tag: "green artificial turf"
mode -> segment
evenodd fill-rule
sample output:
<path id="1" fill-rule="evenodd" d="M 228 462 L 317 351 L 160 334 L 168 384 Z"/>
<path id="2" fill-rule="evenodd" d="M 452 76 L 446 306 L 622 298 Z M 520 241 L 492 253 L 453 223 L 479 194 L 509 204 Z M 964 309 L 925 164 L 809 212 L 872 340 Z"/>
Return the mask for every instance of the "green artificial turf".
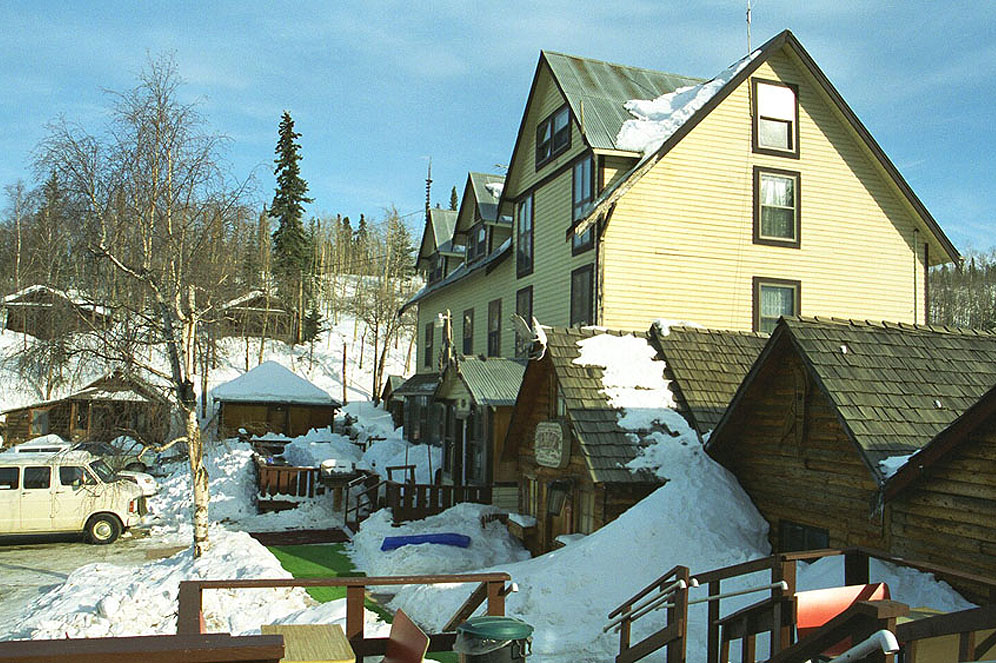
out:
<path id="1" fill-rule="evenodd" d="M 335 577 L 364 577 L 364 573 L 357 570 L 346 553 L 344 544 L 311 544 L 309 545 L 289 545 L 268 547 L 283 567 L 296 578 Z M 346 587 L 313 587 L 306 589 L 310 596 L 322 603 L 346 597 Z M 389 623 L 393 621 L 393 614 L 368 597 L 364 600 L 366 608 L 377 613 L 381 619 Z M 458 663 L 458 655 L 452 652 L 434 652 L 425 657 L 443 663 Z"/>

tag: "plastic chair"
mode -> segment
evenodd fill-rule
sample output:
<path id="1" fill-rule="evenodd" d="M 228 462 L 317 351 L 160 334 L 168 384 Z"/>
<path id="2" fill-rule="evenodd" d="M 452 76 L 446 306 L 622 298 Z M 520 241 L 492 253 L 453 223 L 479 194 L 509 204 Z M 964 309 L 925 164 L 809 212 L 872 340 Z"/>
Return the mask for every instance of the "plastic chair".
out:
<path id="1" fill-rule="evenodd" d="M 390 631 L 386 653 L 382 663 L 421 663 L 428 649 L 429 643 L 429 638 L 400 608 L 395 614 Z"/>
<path id="2" fill-rule="evenodd" d="M 831 620 L 844 612 L 859 601 L 887 600 L 891 598 L 887 583 L 871 583 L 873 584 L 854 585 L 806 591 L 796 593 L 797 605 L 797 636 L 800 641 L 812 634 Z M 848 637 L 822 653 L 827 656 L 837 656 L 852 646 L 852 639 Z"/>

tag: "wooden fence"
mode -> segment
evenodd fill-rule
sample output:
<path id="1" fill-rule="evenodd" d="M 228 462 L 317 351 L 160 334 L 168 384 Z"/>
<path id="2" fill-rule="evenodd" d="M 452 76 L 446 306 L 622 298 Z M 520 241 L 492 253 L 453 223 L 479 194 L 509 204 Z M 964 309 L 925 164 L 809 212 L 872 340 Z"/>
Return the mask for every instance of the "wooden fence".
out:
<path id="1" fill-rule="evenodd" d="M 386 482 L 386 506 L 392 509 L 393 519 L 395 523 L 417 520 L 439 513 L 457 504 L 466 502 L 482 504 L 490 504 L 492 500 L 492 490 L 490 486 L 456 486 L 428 484 L 396 483 Z"/>
<path id="2" fill-rule="evenodd" d="M 268 498 L 280 495 L 298 497 L 312 497 L 325 493 L 325 487 L 319 480 L 319 467 L 304 467 L 273 465 L 267 464 L 258 459 L 256 463 L 258 474 L 258 493 L 260 498 Z"/>

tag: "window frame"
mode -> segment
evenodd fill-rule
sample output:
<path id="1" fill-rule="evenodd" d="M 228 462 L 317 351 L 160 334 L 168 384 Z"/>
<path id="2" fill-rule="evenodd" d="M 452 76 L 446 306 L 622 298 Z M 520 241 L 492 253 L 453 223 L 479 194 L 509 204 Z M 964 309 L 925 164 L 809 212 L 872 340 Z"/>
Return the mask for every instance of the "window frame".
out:
<path id="1" fill-rule="evenodd" d="M 489 233 L 489 229 L 487 225 L 484 221 L 479 221 L 472 226 L 467 234 L 467 240 L 465 257 L 467 264 L 475 262 L 488 254 Z M 477 239 L 482 231 L 484 235 L 483 241 Z"/>
<path id="2" fill-rule="evenodd" d="M 801 201 L 802 195 L 801 172 L 795 171 L 759 166 L 754 166 L 753 171 L 753 244 L 801 249 Z M 794 179 L 794 238 L 790 239 L 761 235 L 762 209 L 762 179 L 766 175 Z"/>
<path id="3" fill-rule="evenodd" d="M 498 298 L 488 302 L 487 352 L 487 356 L 492 357 L 501 357 L 501 321 L 502 299 Z"/>
<path id="4" fill-rule="evenodd" d="M 520 278 L 532 274 L 534 267 L 534 241 L 535 219 L 535 198 L 532 191 L 516 201 L 515 210 L 516 277 Z M 522 231 L 520 210 L 528 201 L 529 221 L 528 231 Z M 528 245 L 524 244 L 525 239 L 528 239 Z"/>
<path id="5" fill-rule="evenodd" d="M 432 356 L 434 348 L 434 328 L 435 326 L 433 320 L 424 325 L 424 344 L 425 346 L 423 358 L 423 367 L 430 368 L 433 366 L 433 360 Z"/>
<path id="6" fill-rule="evenodd" d="M 569 317 L 570 321 L 569 326 L 572 327 L 589 326 L 595 324 L 594 287 L 594 265 L 590 263 L 574 269 L 571 273 L 570 290 L 570 306 Z M 587 272 L 588 284 L 587 321 L 582 323 L 581 318 L 575 316 L 575 279 Z"/>
<path id="7" fill-rule="evenodd" d="M 826 548 L 830 547 L 830 538 L 829 529 L 788 520 L 780 519 L 778 525 L 778 553 L 793 552 L 801 552 Z M 796 539 L 802 537 L 802 547 L 790 545 L 790 539 Z M 816 542 L 810 543 L 813 538 L 819 538 Z"/>
<path id="8" fill-rule="evenodd" d="M 572 142 L 571 115 L 569 104 L 565 103 L 552 112 L 537 124 L 534 158 L 537 171 L 560 155 L 569 150 Z M 558 147 L 556 143 L 557 132 L 554 127 L 556 118 L 562 114 L 566 114 L 566 141 Z M 541 146 L 549 143 L 549 148 L 541 157 Z M 544 141 L 540 137 L 549 128 L 549 138 Z"/>
<path id="9" fill-rule="evenodd" d="M 596 185 L 596 166 L 593 154 L 587 154 L 572 165 L 571 173 L 572 177 L 572 199 L 571 218 L 572 226 L 590 210 L 595 197 Z M 594 245 L 594 223 L 581 235 L 572 234 L 571 240 L 572 248 L 572 255 L 578 255 L 592 249 Z M 578 200 L 577 183 L 578 185 L 577 168 L 586 162 L 590 165 L 590 172 L 588 180 L 589 188 L 589 195 L 587 199 Z M 585 237 L 583 241 L 578 240 Z M 588 207 L 584 208 L 587 202 Z"/>
<path id="10" fill-rule="evenodd" d="M 782 81 L 759 78 L 751 78 L 752 110 L 752 149 L 754 153 L 798 159 L 800 158 L 799 137 L 799 85 Z M 794 118 L 788 134 L 792 144 L 789 150 L 760 144 L 760 121 L 766 118 L 761 118 L 759 111 L 759 105 L 758 88 L 759 84 L 788 88 L 793 91 L 795 105 L 794 110 Z"/>
<path id="11" fill-rule="evenodd" d="M 517 315 L 523 318 L 528 325 L 532 325 L 533 307 L 533 286 L 529 285 L 516 291 L 515 307 Z M 526 344 L 529 339 L 522 339 L 518 331 L 516 331 L 515 346 L 515 356 L 518 358 L 528 356 L 529 348 Z M 528 311 L 523 313 L 520 306 L 521 300 L 524 296 L 528 296 Z"/>
<path id="12" fill-rule="evenodd" d="M 474 308 L 464 309 L 461 317 L 462 323 L 462 329 L 461 333 L 462 343 L 462 354 L 469 356 L 473 354 L 474 317 Z"/>
<path id="13" fill-rule="evenodd" d="M 792 288 L 794 291 L 794 316 L 799 316 L 801 311 L 801 281 L 797 280 L 761 277 L 753 277 L 752 328 L 755 332 L 762 331 L 761 304 L 761 292 L 763 287 L 768 286 L 782 288 Z"/>

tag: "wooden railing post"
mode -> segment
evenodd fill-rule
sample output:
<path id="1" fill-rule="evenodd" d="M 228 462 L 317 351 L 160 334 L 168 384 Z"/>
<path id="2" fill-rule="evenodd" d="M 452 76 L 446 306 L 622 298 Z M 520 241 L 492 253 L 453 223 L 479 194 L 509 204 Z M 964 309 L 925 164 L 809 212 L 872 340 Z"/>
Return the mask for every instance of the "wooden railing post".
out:
<path id="1" fill-rule="evenodd" d="M 179 584 L 177 622 L 177 635 L 196 635 L 201 633 L 201 609 L 202 593 L 200 584 L 196 581 L 181 581 Z"/>
<path id="2" fill-rule="evenodd" d="M 772 590 L 773 606 L 771 640 L 771 655 L 776 654 L 791 644 L 793 629 L 791 625 L 784 625 L 786 615 L 782 614 L 786 607 L 786 602 L 778 599 L 791 598 L 790 608 L 793 613 L 788 621 L 794 625 L 796 621 L 795 608 L 796 564 L 795 560 L 787 561 L 777 555 L 773 560 L 771 571 L 771 580 L 773 584 L 783 580 L 787 585 L 787 591 L 777 588 Z"/>
<path id="3" fill-rule="evenodd" d="M 619 651 L 620 657 L 630 648 L 631 642 L 631 631 L 632 621 L 629 617 L 625 617 L 619 626 L 620 642 Z M 629 603 L 621 607 L 623 613 L 629 613 L 633 604 Z"/>
<path id="4" fill-rule="evenodd" d="M 364 628 L 365 616 L 364 614 L 365 586 L 355 586 L 351 585 L 346 587 L 346 597 L 347 601 L 346 612 L 346 635 L 349 640 L 364 639 Z"/>
<path id="5" fill-rule="evenodd" d="M 684 581 L 684 587 L 677 590 L 672 601 L 673 607 L 668 608 L 668 617 L 667 622 L 668 626 L 676 626 L 678 631 L 678 637 L 668 644 L 666 657 L 667 663 L 684 663 L 686 654 L 687 619 L 689 584 L 690 575 L 688 567 L 677 566 L 674 579 L 678 581 Z"/>
<path id="6" fill-rule="evenodd" d="M 849 549 L 844 554 L 844 585 L 851 585 L 868 584 L 870 576 L 869 565 L 870 559 L 868 554 L 864 551 L 860 549 Z"/>
<path id="7" fill-rule="evenodd" d="M 720 618 L 720 600 L 713 600 L 708 603 L 707 657 L 707 663 L 719 663 L 719 648 L 720 628 L 718 622 Z M 719 595 L 721 590 L 721 580 L 717 580 L 712 582 L 708 583 L 708 595 L 711 597 Z"/>
<path id="8" fill-rule="evenodd" d="M 487 584 L 487 614 L 491 616 L 505 616 L 505 606 L 504 581 L 489 581 Z"/>

